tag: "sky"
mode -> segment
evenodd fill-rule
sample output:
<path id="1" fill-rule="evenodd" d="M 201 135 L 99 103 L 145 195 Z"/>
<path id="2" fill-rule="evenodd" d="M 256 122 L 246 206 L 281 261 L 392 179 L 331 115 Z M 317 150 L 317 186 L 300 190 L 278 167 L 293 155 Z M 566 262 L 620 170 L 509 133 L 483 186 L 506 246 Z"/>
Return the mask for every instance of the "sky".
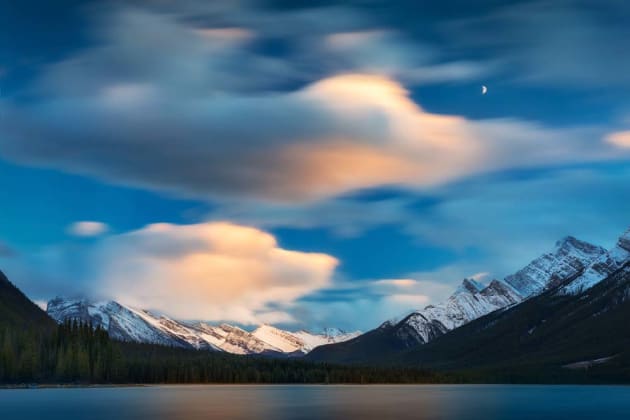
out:
<path id="1" fill-rule="evenodd" d="M 371 329 L 388 319 L 445 299 L 466 276 L 485 282 L 511 274 L 569 234 L 609 248 L 630 224 L 630 59 L 630 5 L 620 0 L 480 1 L 347 1 L 165 0 L 18 2 L 0 0 L 0 268 L 37 303 L 59 296 L 111 299 L 184 319 L 231 322 L 250 327 L 266 322 L 289 328 Z"/>

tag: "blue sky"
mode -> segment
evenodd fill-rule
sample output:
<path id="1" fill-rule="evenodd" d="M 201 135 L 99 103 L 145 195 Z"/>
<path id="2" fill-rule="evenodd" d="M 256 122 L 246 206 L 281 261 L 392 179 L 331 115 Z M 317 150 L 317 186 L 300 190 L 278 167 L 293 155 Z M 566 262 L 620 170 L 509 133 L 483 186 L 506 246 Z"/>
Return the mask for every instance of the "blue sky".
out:
<path id="1" fill-rule="evenodd" d="M 0 1 L 0 267 L 35 300 L 44 301 L 60 294 L 116 299 L 183 318 L 234 322 L 246 325 L 268 322 L 295 327 L 371 328 L 386 319 L 443 298 L 467 275 L 487 281 L 513 272 L 569 234 L 609 247 L 630 223 L 630 57 L 623 51 L 630 36 L 630 7 L 619 1 L 503 1 L 387 2 L 203 1 L 159 2 L 138 0 L 105 2 L 71 1 L 49 3 Z"/>

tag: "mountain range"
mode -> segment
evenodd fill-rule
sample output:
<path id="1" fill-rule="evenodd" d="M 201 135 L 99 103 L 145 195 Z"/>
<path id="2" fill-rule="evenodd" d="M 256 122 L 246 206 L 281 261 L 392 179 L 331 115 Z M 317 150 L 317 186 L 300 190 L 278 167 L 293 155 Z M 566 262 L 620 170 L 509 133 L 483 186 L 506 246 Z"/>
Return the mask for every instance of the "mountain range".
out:
<path id="1" fill-rule="evenodd" d="M 578 293 L 568 294 L 561 288 L 551 289 L 508 309 L 499 310 L 469 323 L 427 344 L 414 347 L 395 354 L 381 355 L 380 362 L 400 364 L 411 366 L 416 365 L 442 370 L 470 370 L 483 371 L 486 378 L 489 370 L 497 373 L 514 372 L 529 376 L 535 374 L 548 377 L 552 374 L 560 375 L 563 370 L 597 370 L 610 373 L 617 377 L 627 377 L 630 373 L 630 328 L 627 323 L 630 318 L 630 263 L 626 261 L 603 280 L 588 289 Z"/>
<path id="2" fill-rule="evenodd" d="M 457 290 L 444 302 L 413 312 L 398 322 L 387 321 L 377 328 L 346 342 L 319 347 L 307 356 L 311 360 L 342 363 L 379 363 L 398 360 L 426 362 L 424 355 L 440 343 L 448 342 L 461 335 L 462 328 L 473 321 L 493 319 L 504 313 L 519 314 L 543 296 L 553 296 L 557 299 L 580 302 L 597 297 L 589 293 L 594 287 L 614 276 L 622 276 L 630 263 L 630 230 L 621 236 L 611 251 L 568 236 L 557 242 L 555 248 L 535 259 L 519 271 L 500 280 L 493 280 L 486 287 L 470 279 L 465 279 Z M 512 328 L 511 321 L 493 321 L 484 327 L 489 330 L 496 328 Z M 407 354 L 417 354 L 415 359 Z M 459 348 L 468 347 L 461 343 Z M 426 346 L 427 350 L 418 350 Z M 538 320 L 544 323 L 549 320 Z"/>
<path id="3" fill-rule="evenodd" d="M 185 354 L 212 354 L 228 356 L 232 353 L 244 355 L 300 356 L 311 362 L 326 362 L 326 366 L 353 364 L 405 369 L 428 368 L 448 375 L 449 380 L 513 382 L 585 381 L 592 382 L 628 382 L 630 372 L 630 229 L 620 236 L 614 247 L 608 250 L 571 237 L 558 241 L 553 249 L 537 258 L 513 274 L 486 284 L 466 278 L 450 297 L 443 302 L 413 312 L 399 321 L 387 321 L 365 334 L 343 332 L 332 328 L 316 334 L 305 331 L 290 332 L 268 325 L 263 325 L 250 332 L 236 326 L 226 324 L 214 325 L 203 322 L 183 322 L 111 301 L 93 302 L 83 299 L 55 298 L 48 303 L 47 314 L 32 302 L 0 273 L 0 332 L 5 331 L 5 340 L 21 340 L 19 334 L 11 331 L 32 331 L 25 341 L 33 351 L 32 340 L 45 332 L 55 331 L 55 324 L 70 320 L 88 321 L 105 331 L 135 357 L 146 350 L 173 349 L 180 351 L 203 350 Z M 19 360 L 30 360 L 28 354 Z"/>
<path id="4" fill-rule="evenodd" d="M 47 314 L 59 323 L 69 320 L 77 320 L 90 323 L 95 327 L 99 326 L 109 333 L 110 337 L 123 341 L 157 344 L 178 347 L 222 351 L 235 354 L 258 354 L 284 356 L 302 356 L 318 346 L 345 341 L 360 335 L 360 331 L 348 333 L 335 328 L 328 328 L 319 333 L 313 333 L 303 330 L 291 332 L 268 325 L 262 325 L 250 332 L 239 327 L 227 324 L 212 325 L 205 322 L 182 322 L 163 315 L 157 315 L 149 311 L 130 307 L 114 301 L 94 302 L 84 299 L 70 299 L 58 297 L 49 301 L 47 305 Z"/>
<path id="5" fill-rule="evenodd" d="M 100 327 L 92 328 L 84 322 L 70 321 L 58 324 L 37 305 L 30 300 L 0 272 L 0 387 L 37 387 L 41 384 L 68 384 L 73 387 L 94 384 L 190 384 L 211 383 L 215 384 L 246 383 L 258 384 L 385 383 L 422 383 L 443 381 L 446 376 L 422 369 L 359 367 L 316 364 L 290 358 L 252 357 L 221 351 L 187 348 L 183 346 L 152 344 L 113 339 Z"/>
<path id="6" fill-rule="evenodd" d="M 501 280 L 495 279 L 484 285 L 471 278 L 466 278 L 450 297 L 443 302 L 412 312 L 399 321 L 386 321 L 377 328 L 364 334 L 357 332 L 348 333 L 333 328 L 317 333 L 305 331 L 286 331 L 267 324 L 250 331 L 225 323 L 214 325 L 204 322 L 184 322 L 144 310 L 130 307 L 113 301 L 95 302 L 83 299 L 70 299 L 58 297 L 48 302 L 47 314 L 58 322 L 75 319 L 89 322 L 106 330 L 112 338 L 125 341 L 220 351 L 237 354 L 254 354 L 298 357 L 306 355 L 312 360 L 342 363 L 377 363 L 385 361 L 393 355 L 427 344 L 473 321 L 500 310 L 516 308 L 531 299 L 553 290 L 559 295 L 578 295 L 604 280 L 630 260 L 630 230 L 619 238 L 615 247 L 609 250 L 569 236 L 558 241 L 553 249 L 533 260 L 523 268 Z"/>

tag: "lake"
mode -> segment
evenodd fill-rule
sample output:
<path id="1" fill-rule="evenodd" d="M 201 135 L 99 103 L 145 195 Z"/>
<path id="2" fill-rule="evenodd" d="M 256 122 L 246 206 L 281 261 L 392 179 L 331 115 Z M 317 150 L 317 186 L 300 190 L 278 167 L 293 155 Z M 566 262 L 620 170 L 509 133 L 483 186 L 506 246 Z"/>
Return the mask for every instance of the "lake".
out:
<path id="1" fill-rule="evenodd" d="M 408 386 L 398 385 L 355 386 L 341 385 L 304 386 L 276 385 L 263 386 L 235 385 L 200 385 L 196 386 L 160 386 L 117 388 L 22 389 L 0 390 L 0 419 L 44 419 L 48 420 L 63 419 L 276 419 L 438 419 L 505 420 L 534 419 L 630 419 L 630 387 L 602 386 L 569 386 L 429 385 Z"/>

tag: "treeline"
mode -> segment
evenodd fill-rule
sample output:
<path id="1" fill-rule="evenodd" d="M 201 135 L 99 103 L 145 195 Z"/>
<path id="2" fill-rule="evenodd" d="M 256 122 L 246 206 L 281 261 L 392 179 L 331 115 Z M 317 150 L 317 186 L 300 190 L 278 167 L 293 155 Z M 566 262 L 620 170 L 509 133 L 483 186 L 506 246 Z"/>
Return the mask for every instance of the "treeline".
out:
<path id="1" fill-rule="evenodd" d="M 441 375 L 421 369 L 400 368 L 352 367 L 309 363 L 305 361 L 229 355 L 205 350 L 199 351 L 153 345 L 120 342 L 110 339 L 104 330 L 74 321 L 64 323 L 51 332 L 8 329 L 0 330 L 0 383 L 10 384 L 23 383 L 129 384 L 134 383 L 352 383 L 434 383 L 446 380 Z"/>
<path id="2" fill-rule="evenodd" d="M 88 382 L 99 378 L 103 379 L 107 377 L 107 372 L 112 364 L 116 350 L 105 331 L 99 328 L 94 329 L 88 324 L 82 324 L 75 321 L 65 323 L 50 331 L 43 329 L 14 329 L 6 327 L 0 331 L 0 382 L 8 383 L 25 382 L 40 382 L 47 381 L 62 382 L 83 381 Z"/>

